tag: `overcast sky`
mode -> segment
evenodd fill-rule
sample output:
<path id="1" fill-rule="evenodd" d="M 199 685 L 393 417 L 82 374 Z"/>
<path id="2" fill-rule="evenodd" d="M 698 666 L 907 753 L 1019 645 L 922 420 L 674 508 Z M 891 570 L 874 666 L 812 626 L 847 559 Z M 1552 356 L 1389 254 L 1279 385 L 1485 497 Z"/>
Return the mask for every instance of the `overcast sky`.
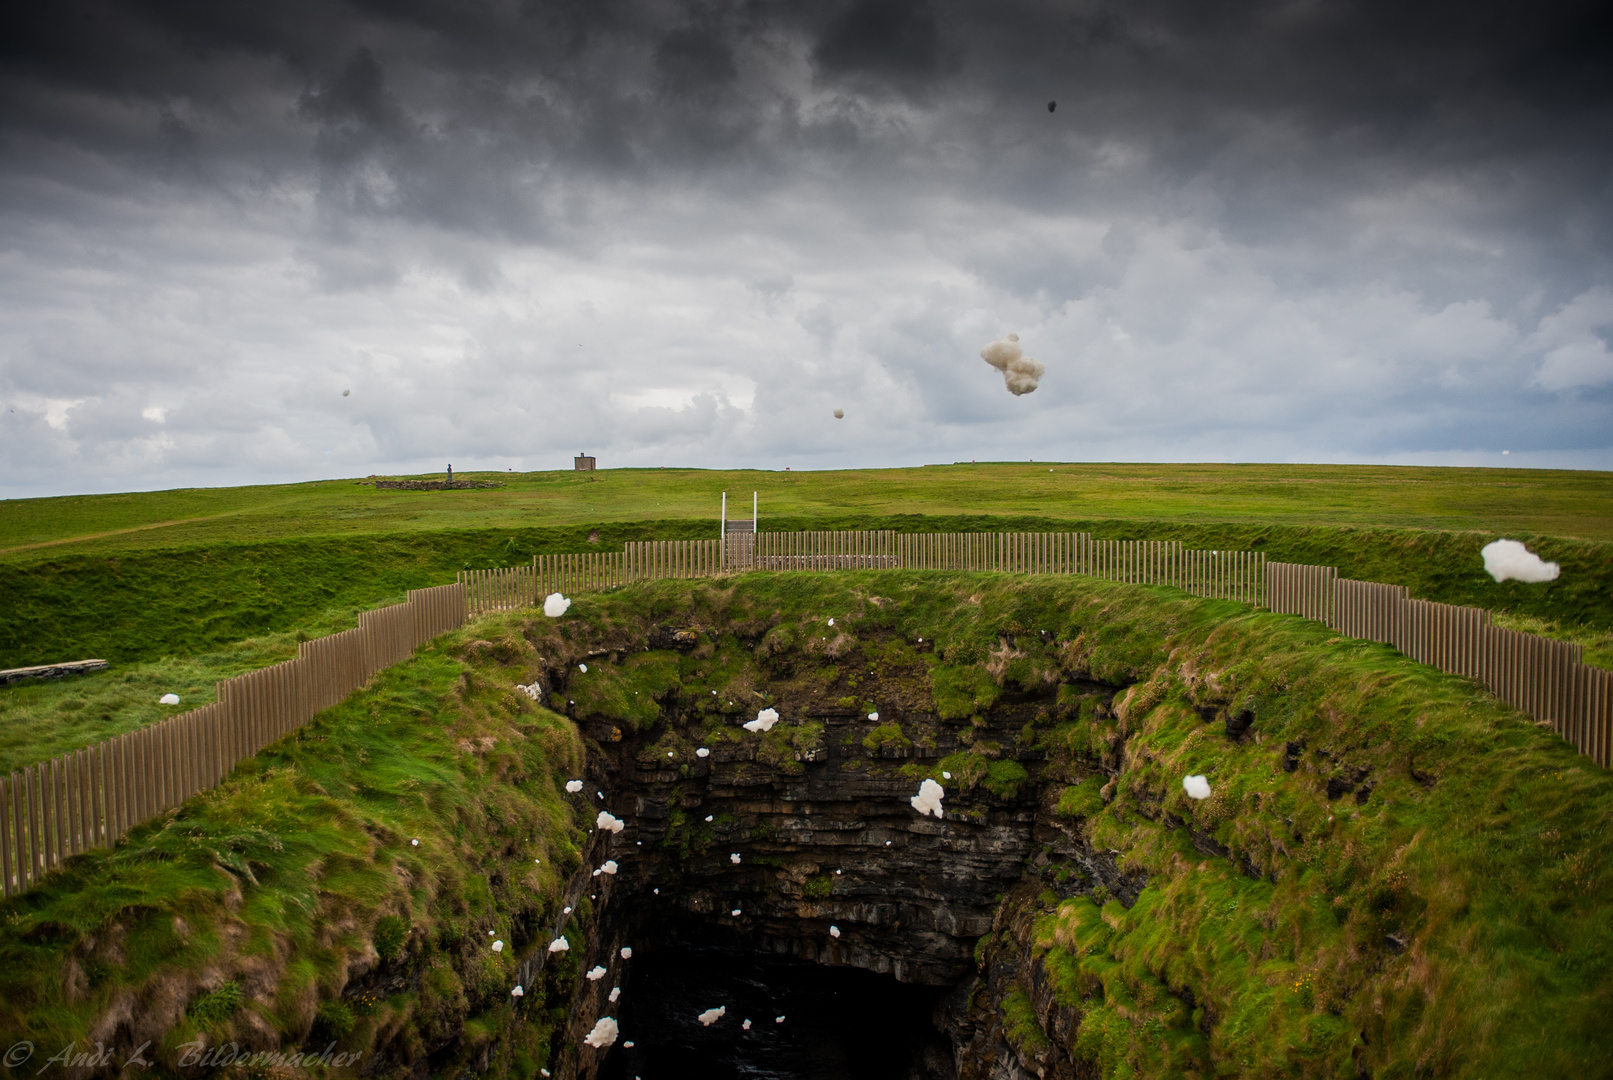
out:
<path id="1" fill-rule="evenodd" d="M 821 468 L 985 459 L 1471 463 L 1613 468 L 1613 22 L 1606 0 L 1578 3 L 901 2 L 690 3 L 590 0 L 216 3 L 52 1 L 0 24 L 0 493 L 15 496 L 456 469 L 566 467 L 584 449 L 602 464 Z M 1011 330 L 1047 371 L 1037 391 L 1016 398 L 978 351 Z"/>

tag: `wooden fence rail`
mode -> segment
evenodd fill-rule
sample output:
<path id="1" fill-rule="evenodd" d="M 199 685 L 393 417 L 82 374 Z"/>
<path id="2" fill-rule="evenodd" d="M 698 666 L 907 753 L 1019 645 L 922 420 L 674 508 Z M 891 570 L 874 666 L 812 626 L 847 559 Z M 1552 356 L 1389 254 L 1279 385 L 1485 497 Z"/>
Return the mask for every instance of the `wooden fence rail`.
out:
<path id="1" fill-rule="evenodd" d="M 465 585 L 457 584 L 410 591 L 405 602 L 361 614 L 357 628 L 299 644 L 296 658 L 217 683 L 217 701 L 149 726 L 0 777 L 0 892 L 9 897 L 31 886 L 73 854 L 114 845 L 130 829 L 220 782 L 239 763 L 347 697 L 381 670 L 406 658 L 431 638 L 463 624 L 467 614 Z"/>

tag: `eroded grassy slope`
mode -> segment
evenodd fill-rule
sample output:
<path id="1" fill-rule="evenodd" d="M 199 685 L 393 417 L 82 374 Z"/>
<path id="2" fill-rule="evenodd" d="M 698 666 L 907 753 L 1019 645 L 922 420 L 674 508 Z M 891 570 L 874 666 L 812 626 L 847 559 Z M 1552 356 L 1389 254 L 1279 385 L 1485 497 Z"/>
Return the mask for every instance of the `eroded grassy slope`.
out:
<path id="1" fill-rule="evenodd" d="M 39 888 L 5 905 L 0 940 L 0 1032 L 52 1048 L 97 1041 L 128 1051 L 149 1038 L 164 1069 L 179 1059 L 182 1045 L 200 1038 L 210 1046 L 236 1039 L 249 1048 L 339 1044 L 405 1061 L 430 1057 L 442 1069 L 496 1042 L 501 1064 L 520 1075 L 534 1075 L 554 1024 L 563 1016 L 575 967 L 562 956 L 525 1000 L 527 1022 L 511 1027 L 511 977 L 519 954 L 559 916 L 560 884 L 578 865 L 584 831 L 560 785 L 580 767 L 581 748 L 571 725 L 510 690 L 513 657 L 465 653 L 463 634 L 451 634 L 236 770 L 225 783 L 132 833 L 115 851 L 77 856 Z M 489 931 L 511 947 L 494 954 Z"/>

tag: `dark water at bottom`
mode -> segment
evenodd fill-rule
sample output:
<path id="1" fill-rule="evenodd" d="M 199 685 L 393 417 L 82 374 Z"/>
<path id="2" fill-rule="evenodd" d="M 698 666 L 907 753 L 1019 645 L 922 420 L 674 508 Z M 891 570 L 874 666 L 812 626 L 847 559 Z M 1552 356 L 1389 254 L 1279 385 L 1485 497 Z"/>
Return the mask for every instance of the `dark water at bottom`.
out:
<path id="1" fill-rule="evenodd" d="M 906 986 L 892 978 L 852 968 L 822 966 L 789 958 L 751 953 L 739 947 L 677 945 L 639 952 L 615 1013 L 623 1032 L 605 1060 L 602 1080 L 729 1080 L 733 1078 L 791 1080 L 900 1080 L 951 1074 L 949 1044 L 930 1021 L 945 988 Z M 702 1011 L 724 1005 L 727 1013 L 707 1028 L 696 1019 Z"/>

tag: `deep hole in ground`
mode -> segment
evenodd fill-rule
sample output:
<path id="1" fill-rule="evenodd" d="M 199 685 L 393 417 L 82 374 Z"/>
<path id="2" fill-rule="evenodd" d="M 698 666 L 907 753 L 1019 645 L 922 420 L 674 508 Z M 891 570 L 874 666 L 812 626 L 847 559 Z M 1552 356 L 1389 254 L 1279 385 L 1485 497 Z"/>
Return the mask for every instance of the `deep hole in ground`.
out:
<path id="1" fill-rule="evenodd" d="M 601 1080 L 644 1078 L 789 1078 L 793 1080 L 948 1080 L 955 1075 L 950 1041 L 932 1022 L 947 988 L 902 984 L 892 977 L 849 967 L 833 967 L 759 951 L 743 936 L 685 922 L 665 933 L 656 944 L 639 946 L 618 1009 L 623 1036 L 602 1064 Z M 721 1005 L 727 1012 L 707 1027 L 698 1014 Z"/>

